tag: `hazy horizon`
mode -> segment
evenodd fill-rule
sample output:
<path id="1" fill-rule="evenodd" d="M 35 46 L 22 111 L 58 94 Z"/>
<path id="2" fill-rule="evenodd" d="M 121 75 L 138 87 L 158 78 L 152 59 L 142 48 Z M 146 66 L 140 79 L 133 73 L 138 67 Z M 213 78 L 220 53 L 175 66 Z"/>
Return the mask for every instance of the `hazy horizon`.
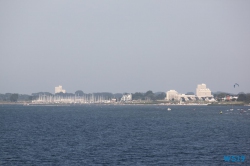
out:
<path id="1" fill-rule="evenodd" d="M 38 1 L 26 0 L 24 1 L 0 1 L 0 19 L 1 23 L 0 30 L 0 93 L 10 93 L 29 94 L 39 92 L 47 92 L 54 93 L 54 87 L 60 85 L 68 92 L 73 93 L 77 90 L 81 90 L 86 93 L 99 92 L 125 93 L 145 92 L 149 90 L 156 92 L 164 92 L 173 89 L 180 93 L 194 92 L 198 84 L 205 83 L 212 92 L 221 91 L 236 94 L 240 92 L 250 93 L 250 78 L 248 73 L 250 69 L 250 9 L 250 1 L 232 1 L 228 0 L 216 1 L 200 1 L 196 0 L 186 1 L 151 1 L 147 0 L 127 1 L 101 0 L 83 1 L 78 0 L 72 1 L 63 0 L 47 1 Z M 239 83 L 239 87 L 233 88 L 234 83 Z"/>
<path id="2" fill-rule="evenodd" d="M 147 91 L 151 91 L 153 90 L 148 89 L 150 90 L 142 91 L 126 92 L 110 92 L 106 91 L 106 92 L 105 91 L 93 92 L 85 92 L 83 90 L 79 89 L 77 90 L 73 91 L 75 92 L 70 92 L 66 91 L 65 93 L 73 93 L 73 95 L 76 91 L 80 90 L 82 91 L 86 94 L 96 93 L 110 93 L 115 94 L 122 93 L 120 94 L 127 93 L 135 93 L 137 92 L 142 93 L 146 93 Z M 241 91 L 234 93 L 235 92 L 219 91 L 211 91 L 212 93 L 216 93 L 220 92 L 224 93 L 237 94 L 242 93 L 242 92 L 246 94 L 249 93 L 250 93 L 250 92 L 245 92 Z M 33 93 L 47 93 L 47 92 L 52 94 L 56 93 L 53 91 L 35 91 L 37 92 L 27 93 L 20 93 L 18 94 L 22 94 L 31 95 Z M 196 91 L 193 91 L 181 92 L 177 90 L 175 90 L 179 93 L 183 94 L 190 93 L 190 92 L 196 94 Z M 152 91 L 154 92 L 152 93 L 166 92 L 170 90 L 172 90 L 174 89 L 170 89 L 166 91 Z M 0 94 L 11 93 L 18 93 L 16 92 L 9 92 L 1 93 L 0 91 Z"/>

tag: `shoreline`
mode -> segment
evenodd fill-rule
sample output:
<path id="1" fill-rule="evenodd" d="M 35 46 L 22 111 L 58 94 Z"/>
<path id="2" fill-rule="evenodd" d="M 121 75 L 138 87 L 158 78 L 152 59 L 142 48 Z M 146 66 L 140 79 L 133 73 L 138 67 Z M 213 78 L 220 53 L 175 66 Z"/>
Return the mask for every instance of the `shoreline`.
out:
<path id="1" fill-rule="evenodd" d="M 167 106 L 250 106 L 250 104 L 238 103 L 230 104 L 232 103 L 185 103 L 187 104 L 181 103 L 183 104 L 177 103 L 156 103 L 158 102 L 154 103 L 153 102 L 149 103 L 143 103 L 145 102 L 137 103 L 38 103 L 22 102 L 18 102 L 14 103 L 10 102 L 0 102 L 0 106 L 7 105 L 14 105 L 31 106 L 76 106 L 93 105 L 150 105 Z"/>

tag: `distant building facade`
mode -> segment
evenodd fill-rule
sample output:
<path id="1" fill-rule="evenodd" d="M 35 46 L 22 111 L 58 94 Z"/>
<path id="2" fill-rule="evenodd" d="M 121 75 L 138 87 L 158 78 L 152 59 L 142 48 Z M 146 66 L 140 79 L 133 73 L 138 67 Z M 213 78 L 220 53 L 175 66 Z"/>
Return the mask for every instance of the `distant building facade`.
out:
<path id="1" fill-rule="evenodd" d="M 206 87 L 206 84 L 198 84 L 196 90 L 196 96 L 199 97 L 212 97 L 212 95 L 210 89 Z"/>
<path id="2" fill-rule="evenodd" d="M 172 100 L 178 100 L 179 97 L 177 96 L 179 95 L 177 91 L 173 90 L 169 90 L 171 91 L 166 92 L 166 100 L 169 100 L 167 101 Z"/>
<path id="3" fill-rule="evenodd" d="M 121 99 L 121 101 L 132 101 L 132 94 L 125 94 L 127 95 L 123 95 Z"/>
<path id="4" fill-rule="evenodd" d="M 66 93 L 66 90 L 62 89 L 62 86 L 60 85 L 57 87 L 55 87 L 55 93 L 61 93 L 59 92 Z"/>
<path id="5" fill-rule="evenodd" d="M 197 96 L 193 95 L 179 94 L 178 96 L 178 100 L 185 101 L 189 101 L 196 100 L 195 96 L 196 97 Z"/>
<path id="6" fill-rule="evenodd" d="M 209 90 L 206 86 L 206 84 L 198 84 L 196 90 L 196 95 L 179 94 L 177 91 L 173 90 L 167 91 L 166 93 L 166 97 L 165 99 L 169 101 L 175 100 L 176 101 L 189 101 L 202 100 L 213 101 L 214 99 L 212 94 L 211 93 L 210 88 Z"/>

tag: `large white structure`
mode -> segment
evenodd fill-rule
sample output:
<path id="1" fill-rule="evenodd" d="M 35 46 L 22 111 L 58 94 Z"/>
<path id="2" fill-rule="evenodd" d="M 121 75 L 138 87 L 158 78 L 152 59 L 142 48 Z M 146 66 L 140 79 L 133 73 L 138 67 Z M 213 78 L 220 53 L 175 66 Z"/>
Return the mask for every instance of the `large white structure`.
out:
<path id="1" fill-rule="evenodd" d="M 55 87 L 55 93 L 61 93 L 59 92 L 66 93 L 66 90 L 62 89 L 62 86 L 60 85 L 57 87 Z"/>
<path id="2" fill-rule="evenodd" d="M 178 95 L 179 96 L 178 92 L 174 90 L 169 90 L 171 91 L 166 92 L 166 100 L 178 100 L 179 99 Z"/>
<path id="3" fill-rule="evenodd" d="M 178 101 L 188 101 L 203 100 L 207 100 L 211 101 L 214 100 L 212 95 L 210 89 L 209 90 L 206 86 L 206 84 L 198 84 L 196 90 L 196 95 L 192 95 L 180 94 L 176 91 L 175 90 L 171 90 L 166 92 L 166 100 L 171 101 L 173 100 Z"/>
<path id="4" fill-rule="evenodd" d="M 206 88 L 206 84 L 198 84 L 196 90 L 196 96 L 199 97 L 212 97 L 210 89 Z"/>
<path id="5" fill-rule="evenodd" d="M 123 95 L 121 99 L 121 101 L 132 101 L 132 94 L 126 94 L 128 95 Z"/>

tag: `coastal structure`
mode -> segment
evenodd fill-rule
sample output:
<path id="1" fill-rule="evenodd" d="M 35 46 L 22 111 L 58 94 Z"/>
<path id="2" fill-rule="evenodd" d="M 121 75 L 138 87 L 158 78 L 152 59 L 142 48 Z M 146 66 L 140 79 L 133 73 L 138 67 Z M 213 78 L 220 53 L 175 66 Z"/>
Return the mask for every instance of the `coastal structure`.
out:
<path id="1" fill-rule="evenodd" d="M 178 92 L 174 90 L 169 90 L 171 91 L 166 92 L 166 100 L 170 101 L 171 100 L 178 100 L 178 96 L 179 96 Z"/>
<path id="2" fill-rule="evenodd" d="M 183 101 L 195 101 L 197 99 L 195 95 L 189 95 L 183 94 L 179 94 L 178 96 L 178 100 Z"/>
<path id="3" fill-rule="evenodd" d="M 212 97 L 210 89 L 206 87 L 206 84 L 198 84 L 196 90 L 196 96 L 199 97 Z"/>
<path id="4" fill-rule="evenodd" d="M 132 94 L 126 94 L 122 96 L 121 101 L 132 101 Z"/>
<path id="5" fill-rule="evenodd" d="M 166 92 L 166 100 L 171 101 L 178 101 L 182 100 L 180 101 L 196 100 L 195 96 L 196 97 L 197 96 L 193 95 L 179 94 L 178 92 L 174 90 L 169 90 L 171 91 Z"/>
<path id="6" fill-rule="evenodd" d="M 61 93 L 66 93 L 66 90 L 62 89 L 62 86 L 60 85 L 57 87 L 55 87 L 55 94 L 58 93 L 63 92 Z"/>
<path id="7" fill-rule="evenodd" d="M 164 98 L 168 101 L 192 101 L 201 100 L 214 101 L 213 95 L 211 93 L 210 89 L 206 87 L 206 84 L 198 84 L 196 90 L 196 95 L 179 94 L 177 91 L 173 90 L 167 91 L 166 94 L 166 98 Z"/>

